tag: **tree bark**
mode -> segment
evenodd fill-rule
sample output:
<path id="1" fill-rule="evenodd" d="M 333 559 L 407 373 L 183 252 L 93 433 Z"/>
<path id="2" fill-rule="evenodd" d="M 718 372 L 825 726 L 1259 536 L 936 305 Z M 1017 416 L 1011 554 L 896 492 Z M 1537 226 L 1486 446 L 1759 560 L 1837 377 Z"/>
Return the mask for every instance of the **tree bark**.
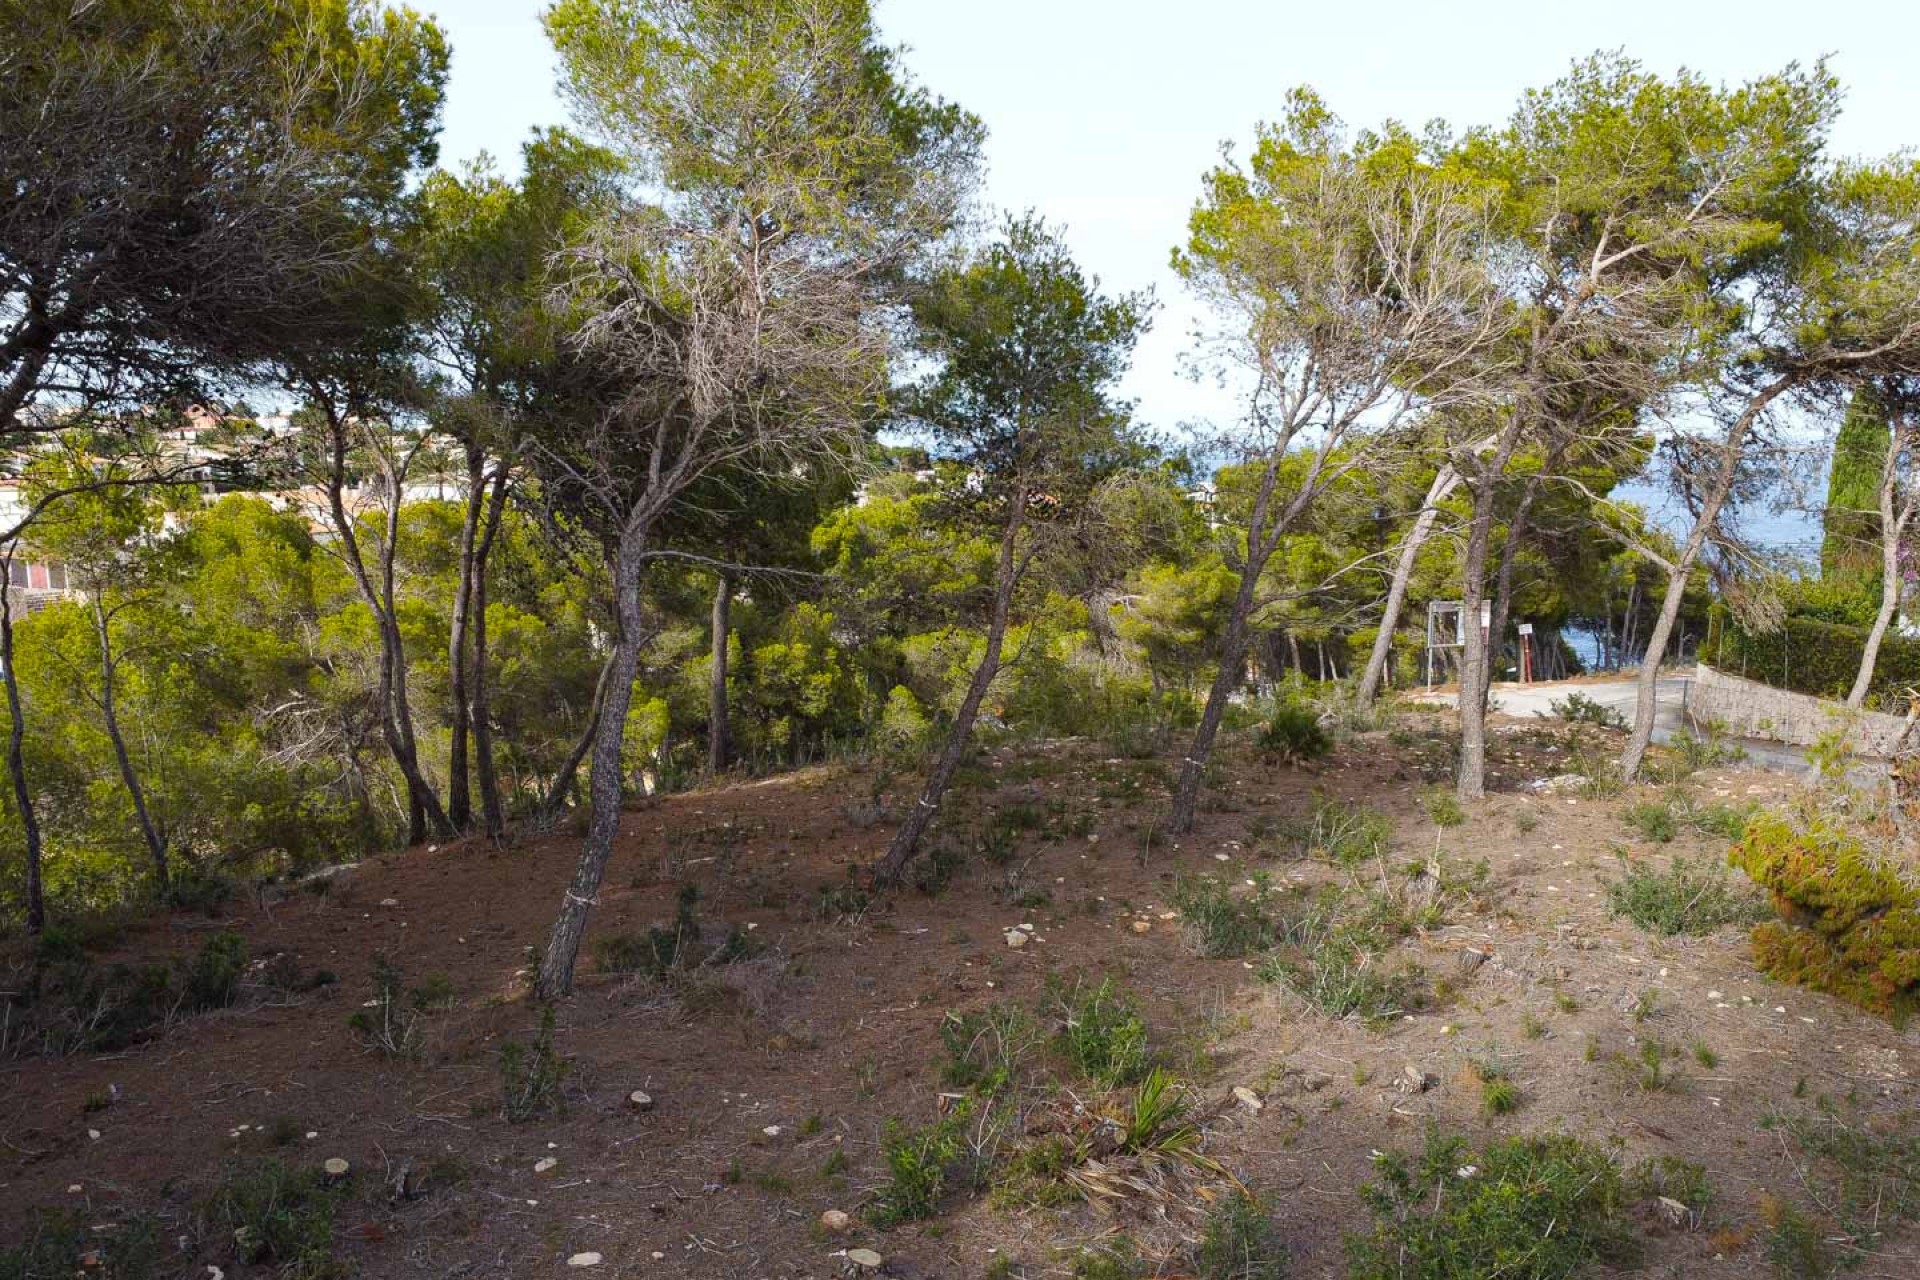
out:
<path id="1" fill-rule="evenodd" d="M 622 750 L 642 636 L 641 573 L 647 528 L 629 523 L 621 532 L 613 578 L 617 630 L 592 740 L 591 811 L 589 827 L 577 867 L 551 932 L 535 985 L 536 996 L 552 1001 L 571 993 L 578 954 L 591 907 L 595 902 L 622 816 L 623 787 Z"/>
<path id="2" fill-rule="evenodd" d="M 1364 671 L 1356 691 L 1356 705 L 1363 710 L 1371 707 L 1377 696 L 1391 653 L 1393 639 L 1418 555 L 1430 535 L 1439 514 L 1439 506 L 1459 483 L 1459 474 L 1449 465 L 1443 465 L 1437 473 L 1414 523 L 1402 541 L 1378 631 Z"/>
<path id="3" fill-rule="evenodd" d="M 1485 796 L 1487 687 L 1490 672 L 1485 632 L 1481 622 L 1481 607 L 1485 596 L 1487 563 L 1496 508 L 1497 486 L 1519 446 L 1527 420 L 1525 409 L 1515 406 L 1491 456 L 1480 468 L 1479 482 L 1473 489 L 1473 509 L 1463 561 L 1461 625 L 1463 643 L 1459 674 L 1457 704 L 1462 742 L 1456 779 L 1456 796 L 1463 802 L 1479 800 Z"/>
<path id="4" fill-rule="evenodd" d="M 1852 709 L 1862 707 L 1873 682 L 1879 650 L 1900 606 L 1904 583 L 1901 573 L 1900 554 L 1902 540 L 1920 502 L 1920 486 L 1914 487 L 1903 504 L 1898 501 L 1901 460 L 1912 442 L 1912 431 L 1903 419 L 1893 423 L 1878 496 L 1881 527 L 1882 583 L 1879 609 L 1864 646 L 1860 666 L 1845 704 Z"/>
<path id="5" fill-rule="evenodd" d="M 470 697 L 468 685 L 469 657 L 469 620 L 475 592 L 476 544 L 485 501 L 484 455 L 475 443 L 466 444 L 467 489 L 458 543 L 457 576 L 449 626 L 449 740 L 447 817 L 453 828 L 464 832 L 471 824 L 471 791 L 469 777 Z"/>
<path id="6" fill-rule="evenodd" d="M 1767 407 L 1796 381 L 1794 374 L 1781 375 L 1754 396 L 1722 439 L 1712 483 L 1693 526 L 1669 570 L 1663 602 L 1647 640 L 1637 678 L 1635 713 L 1620 764 L 1621 777 L 1629 782 L 1636 778 L 1651 742 L 1657 706 L 1657 683 L 1660 669 L 1692 572 L 1736 482 L 1749 433 Z"/>
<path id="7" fill-rule="evenodd" d="M 332 404 L 323 404 L 328 420 L 332 457 L 327 479 L 329 506 L 345 562 L 375 620 L 383 649 L 378 704 L 384 739 L 405 780 L 408 794 L 409 844 L 418 844 L 425 839 L 428 826 L 441 837 L 451 837 L 454 831 L 439 800 L 419 768 L 408 700 L 404 643 L 394 610 L 394 567 L 402 477 L 389 467 L 385 478 L 391 490 L 387 506 L 384 540 L 379 565 L 382 580 L 377 586 L 368 571 L 352 519 L 345 508 L 346 449 L 345 424 Z"/>
<path id="8" fill-rule="evenodd" d="M 538 825 L 550 825 L 555 820 L 571 789 L 579 767 L 596 740 L 601 712 L 612 675 L 614 656 L 610 654 L 603 663 L 596 684 L 586 725 L 560 768 L 553 777 L 538 811 Z"/>
<path id="9" fill-rule="evenodd" d="M 100 703 L 106 730 L 113 748 L 121 777 L 134 807 L 137 822 L 155 868 L 156 878 L 163 891 L 170 885 L 170 871 L 166 840 L 151 817 L 144 790 L 132 762 L 117 716 L 116 683 L 116 662 L 112 655 L 109 619 L 97 588 L 92 601 L 97 639 L 101 649 L 101 667 L 102 687 Z"/>
<path id="10" fill-rule="evenodd" d="M 475 770 L 481 795 L 484 830 L 489 838 L 498 842 L 505 834 L 504 808 L 499 785 L 490 717 L 487 611 L 489 597 L 488 574 L 491 553 L 504 514 L 509 475 L 508 465 L 504 460 L 497 465 L 490 490 L 486 524 L 476 553 L 472 631 L 471 726 L 474 740 Z"/>
<path id="11" fill-rule="evenodd" d="M 730 605 L 733 588 L 732 576 L 723 570 L 718 576 L 711 614 L 712 646 L 709 709 L 708 770 L 716 777 L 728 767 L 731 751 L 728 711 L 727 669 Z"/>
<path id="12" fill-rule="evenodd" d="M 1173 794 L 1167 829 L 1174 834 L 1184 834 L 1192 830 L 1203 772 L 1233 694 L 1240 684 L 1258 583 L 1274 544 L 1276 531 L 1267 529 L 1269 514 L 1279 474 L 1278 458 L 1269 461 L 1249 519 L 1246 557 L 1230 614 L 1222 633 L 1219 665 L 1201 718 L 1187 752 Z"/>
<path id="13" fill-rule="evenodd" d="M 42 837 L 27 778 L 24 760 L 24 711 L 15 668 L 10 579 L 12 558 L 9 554 L 0 558 L 0 679 L 4 679 L 9 716 L 8 769 L 22 826 L 25 851 L 25 927 L 29 934 L 39 934 L 46 924 L 42 873 Z"/>
<path id="14" fill-rule="evenodd" d="M 914 856 L 966 751 L 978 712 L 998 672 L 1012 599 L 1025 564 L 1017 545 L 1023 525 L 1027 496 L 1023 489 L 1009 497 L 1009 511 L 998 551 L 994 595 L 983 655 L 976 667 L 941 752 L 927 778 L 914 807 L 897 830 L 886 854 L 873 868 L 873 881 L 881 887 L 897 883 Z"/>

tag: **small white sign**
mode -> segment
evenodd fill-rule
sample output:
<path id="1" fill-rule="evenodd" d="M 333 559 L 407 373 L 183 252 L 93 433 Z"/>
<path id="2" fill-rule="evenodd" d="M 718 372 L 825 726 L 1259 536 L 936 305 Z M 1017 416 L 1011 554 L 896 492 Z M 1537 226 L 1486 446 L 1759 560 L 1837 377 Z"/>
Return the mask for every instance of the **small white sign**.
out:
<path id="1" fill-rule="evenodd" d="M 1520 623 L 1518 629 L 1519 636 L 1529 636 L 1533 634 L 1534 630 L 1533 624 L 1529 623 Z"/>

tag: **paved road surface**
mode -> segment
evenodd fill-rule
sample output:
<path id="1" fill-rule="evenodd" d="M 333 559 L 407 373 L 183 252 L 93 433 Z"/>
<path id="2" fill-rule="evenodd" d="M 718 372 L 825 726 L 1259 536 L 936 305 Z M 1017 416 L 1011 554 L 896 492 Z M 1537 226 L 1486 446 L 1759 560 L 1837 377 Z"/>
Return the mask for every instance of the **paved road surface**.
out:
<path id="1" fill-rule="evenodd" d="M 1495 684 L 1492 696 L 1494 709 L 1511 716 L 1551 715 L 1550 704 L 1576 691 L 1621 713 L 1631 725 L 1636 716 L 1636 681 L 1630 677 L 1616 680 Z M 1688 677 L 1670 676 L 1658 680 L 1653 741 L 1667 743 L 1684 724 L 1684 707 L 1692 680 Z M 1787 773 L 1805 774 L 1809 768 L 1803 748 L 1758 739 L 1729 739 L 1746 750 L 1749 764 Z M 1863 780 L 1884 776 L 1884 765 L 1877 761 L 1862 761 L 1857 772 Z M 1411 696 L 1454 705 L 1456 695 L 1450 691 L 1431 694 L 1416 693 Z"/>

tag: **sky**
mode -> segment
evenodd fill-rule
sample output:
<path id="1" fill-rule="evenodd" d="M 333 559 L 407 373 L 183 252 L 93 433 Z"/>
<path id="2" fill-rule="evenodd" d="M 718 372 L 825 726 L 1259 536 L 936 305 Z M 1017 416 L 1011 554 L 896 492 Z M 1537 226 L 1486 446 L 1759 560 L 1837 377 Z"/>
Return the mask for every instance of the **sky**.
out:
<path id="1" fill-rule="evenodd" d="M 1193 331 L 1206 322 L 1168 266 L 1204 174 L 1227 142 L 1245 150 L 1258 122 L 1279 115 L 1288 88 L 1309 84 L 1354 128 L 1394 119 L 1416 126 L 1439 117 L 1458 127 L 1503 122 L 1524 89 L 1551 82 L 1577 57 L 1617 47 L 1661 74 L 1687 67 L 1717 81 L 1735 81 L 1827 55 L 1849 92 L 1833 148 L 1843 155 L 1880 156 L 1920 142 L 1920 4 L 1895 0 L 1615 0 L 1595 7 L 1511 2 L 1283 3 L 1269 0 L 875 0 L 884 38 L 907 48 L 906 66 L 920 83 L 976 112 L 988 126 L 986 198 L 1002 211 L 1034 210 L 1063 228 L 1079 260 L 1112 290 L 1152 290 L 1159 305 L 1124 388 L 1147 424 L 1164 430 L 1237 416 L 1232 395 L 1187 373 Z M 490 151 L 507 170 L 529 128 L 567 119 L 553 86 L 552 54 L 538 23 L 544 0 L 415 0 L 440 18 L 454 49 L 441 162 L 453 164 Z"/>

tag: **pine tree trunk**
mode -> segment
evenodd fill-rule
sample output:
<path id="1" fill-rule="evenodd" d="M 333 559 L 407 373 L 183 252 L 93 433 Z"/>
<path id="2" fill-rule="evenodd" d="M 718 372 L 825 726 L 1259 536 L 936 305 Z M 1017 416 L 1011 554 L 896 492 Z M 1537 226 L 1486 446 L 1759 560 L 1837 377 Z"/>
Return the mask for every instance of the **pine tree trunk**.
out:
<path id="1" fill-rule="evenodd" d="M 719 574 L 711 609 L 712 642 L 709 707 L 708 770 L 716 777 L 726 769 L 730 758 L 730 734 L 728 718 L 728 645 L 731 599 L 733 588 L 731 575 L 724 571 Z"/>
<path id="2" fill-rule="evenodd" d="M 25 861 L 25 929 L 31 934 L 39 934 L 46 924 L 42 872 L 42 837 L 27 778 L 24 757 L 24 712 L 15 667 L 10 584 L 11 554 L 0 560 L 0 590 L 0 678 L 4 681 L 10 720 L 8 747 L 8 769 L 23 830 Z"/>
<path id="3" fill-rule="evenodd" d="M 1880 606 L 1864 646 L 1860 666 L 1845 704 L 1852 709 L 1862 707 L 1873 682 L 1879 652 L 1889 629 L 1899 610 L 1904 582 L 1901 574 L 1900 551 L 1903 536 L 1914 514 L 1915 501 L 1910 498 L 1903 510 L 1896 510 L 1901 458 L 1909 443 L 1909 431 L 1903 419 L 1893 424 L 1878 497 L 1881 535 L 1882 582 Z"/>
<path id="4" fill-rule="evenodd" d="M 499 463 L 492 482 L 486 526 L 477 550 L 474 579 L 472 630 L 471 721 L 475 754 L 475 770 L 481 796 L 484 829 L 490 840 L 499 841 L 505 834 L 504 808 L 500 791 L 490 716 L 487 610 L 489 600 L 488 573 L 491 552 L 503 517 L 509 473 L 506 462 Z"/>
<path id="5" fill-rule="evenodd" d="M 1377 634 L 1356 693 L 1356 705 L 1363 710 L 1370 707 L 1376 698 L 1390 658 L 1393 640 L 1418 555 L 1430 535 L 1439 514 L 1439 505 L 1459 483 L 1459 474 L 1449 465 L 1443 465 L 1436 475 L 1416 520 L 1403 539 Z"/>
<path id="6" fill-rule="evenodd" d="M 1305 494 L 1297 498 L 1273 530 L 1268 527 L 1272 500 L 1279 477 L 1279 458 L 1269 459 L 1249 518 L 1246 555 L 1231 611 L 1222 634 L 1219 663 L 1203 713 L 1183 761 L 1172 799 L 1167 829 L 1175 835 L 1189 833 L 1194 822 L 1202 778 L 1228 705 L 1240 684 L 1259 579 L 1280 534 L 1300 508 Z"/>
<path id="7" fill-rule="evenodd" d="M 134 807 L 137 822 L 153 863 L 158 884 L 163 891 L 170 885 L 170 870 L 166 841 L 151 816 L 143 786 L 134 767 L 118 720 L 116 690 L 117 674 L 111 646 L 111 627 L 97 588 L 92 593 L 96 635 L 101 651 L 102 690 L 100 703 L 106 730 L 113 748 L 119 772 Z"/>
<path id="8" fill-rule="evenodd" d="M 873 866 L 874 884 L 885 887 L 897 883 L 914 857 L 948 787 L 966 753 L 978 712 L 999 670 L 1002 649 L 1013 597 L 1024 565 L 1017 544 L 1023 526 L 1027 494 L 1022 490 L 1011 495 L 996 566 L 995 590 L 982 659 L 976 667 L 941 752 L 929 774 L 914 807 L 897 830 L 884 857 Z"/>
<path id="9" fill-rule="evenodd" d="M 469 624 L 475 591 L 476 545 L 485 499 L 484 456 L 474 443 L 466 446 L 467 492 L 458 544 L 457 577 L 450 615 L 448 659 L 450 703 L 449 710 L 450 739 L 448 763 L 448 820 L 456 830 L 465 831 L 472 821 L 469 776 L 470 697 L 468 687 L 469 655 Z"/>
<path id="10" fill-rule="evenodd" d="M 535 992 L 540 999 L 554 1000 L 571 993 L 580 945 L 621 822 L 623 795 L 622 751 L 644 623 L 641 605 L 641 564 L 646 542 L 646 530 L 629 527 L 622 531 L 614 572 L 614 591 L 618 632 L 608 666 L 606 686 L 593 733 L 590 785 L 591 809 L 589 827 L 573 879 L 566 890 L 536 979 Z"/>
<path id="11" fill-rule="evenodd" d="M 554 822 L 572 789 L 578 770 L 597 737 L 601 713 L 611 681 L 615 657 L 610 653 L 602 665 L 592 697 L 587 722 L 559 770 L 555 774 L 539 807 L 536 825 L 546 827 Z"/>

